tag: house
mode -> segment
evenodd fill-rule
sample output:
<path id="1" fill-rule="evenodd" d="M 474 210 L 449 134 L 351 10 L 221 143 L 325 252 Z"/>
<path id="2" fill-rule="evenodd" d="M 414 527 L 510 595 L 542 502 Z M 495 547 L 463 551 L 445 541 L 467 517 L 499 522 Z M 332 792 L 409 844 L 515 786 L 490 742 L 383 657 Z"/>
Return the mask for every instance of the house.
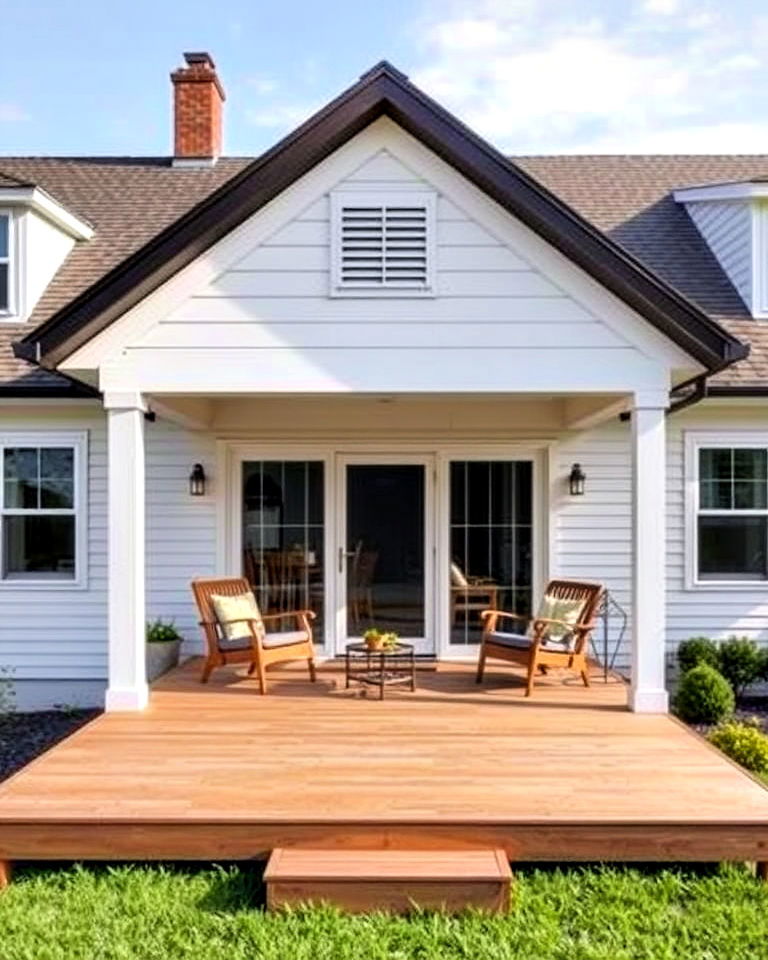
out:
<path id="1" fill-rule="evenodd" d="M 0 665 L 10 671 L 21 707 L 106 701 L 107 710 L 139 710 L 147 703 L 143 634 L 147 617 L 174 618 L 191 653 L 201 649 L 188 583 L 194 576 L 246 572 L 268 605 L 286 593 L 317 611 L 317 642 L 332 657 L 370 622 L 396 622 L 421 652 L 452 660 L 476 657 L 477 612 L 457 602 L 456 579 L 493 589 L 498 604 L 529 611 L 552 574 L 599 580 L 630 619 L 627 634 L 608 636 L 631 679 L 631 708 L 664 713 L 666 653 L 689 634 L 768 633 L 768 436 L 765 375 L 768 371 L 768 157 L 504 157 L 383 62 L 260 158 L 221 156 L 223 90 L 210 56 L 194 53 L 174 74 L 174 156 L 159 158 L 0 158 L 0 440 L 3 446 Z M 289 576 L 269 568 L 289 557 L 294 566 Z"/>

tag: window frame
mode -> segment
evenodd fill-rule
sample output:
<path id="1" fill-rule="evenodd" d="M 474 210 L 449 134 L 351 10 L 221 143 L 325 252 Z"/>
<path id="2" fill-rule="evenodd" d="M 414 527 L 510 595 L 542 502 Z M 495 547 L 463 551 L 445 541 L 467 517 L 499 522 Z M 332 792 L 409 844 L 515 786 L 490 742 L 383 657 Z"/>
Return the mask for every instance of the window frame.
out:
<path id="1" fill-rule="evenodd" d="M 684 469 L 686 529 L 685 546 L 685 572 L 686 590 L 725 590 L 729 592 L 765 590 L 768 579 L 744 578 L 717 579 L 713 578 L 702 578 L 699 573 L 699 540 L 698 521 L 700 516 L 748 516 L 768 517 L 768 506 L 764 509 L 734 509 L 700 508 L 700 478 L 699 473 L 700 453 L 701 449 L 723 449 L 727 450 L 763 448 L 768 452 L 768 432 L 732 430 L 726 433 L 718 431 L 685 431 Z"/>
<path id="2" fill-rule="evenodd" d="M 75 566 L 73 579 L 40 578 L 19 576 L 8 578 L 0 566 L 0 592 L 11 590 L 81 590 L 86 588 L 89 562 L 87 535 L 88 528 L 87 497 L 88 431 L 31 431 L 19 432 L 9 431 L 0 433 L 0 563 L 3 555 L 4 517 L 9 516 L 74 516 L 75 524 Z M 73 508 L 5 508 L 4 455 L 6 449 L 18 447 L 43 448 L 67 448 L 73 450 Z"/>
<path id="3" fill-rule="evenodd" d="M 337 190 L 330 193 L 330 275 L 329 296 L 333 298 L 355 298 L 359 299 L 378 298 L 401 299 L 436 297 L 436 220 L 437 192 L 419 190 L 395 192 L 380 190 L 359 191 Z M 410 286 L 393 282 L 367 286 L 359 284 L 347 286 L 342 279 L 342 212 L 344 207 L 357 205 L 406 206 L 424 205 L 426 218 L 426 282 L 424 286 Z"/>
<path id="4" fill-rule="evenodd" d="M 5 207 L 0 207 L 0 217 L 7 217 L 8 223 L 8 246 L 7 257 L 0 256 L 0 264 L 7 263 L 7 295 L 8 303 L 6 308 L 0 307 L 0 321 L 14 321 L 19 317 L 18 290 L 18 284 L 17 280 L 20 260 L 18 245 L 19 241 L 19 231 L 16 217 L 12 209 Z"/>

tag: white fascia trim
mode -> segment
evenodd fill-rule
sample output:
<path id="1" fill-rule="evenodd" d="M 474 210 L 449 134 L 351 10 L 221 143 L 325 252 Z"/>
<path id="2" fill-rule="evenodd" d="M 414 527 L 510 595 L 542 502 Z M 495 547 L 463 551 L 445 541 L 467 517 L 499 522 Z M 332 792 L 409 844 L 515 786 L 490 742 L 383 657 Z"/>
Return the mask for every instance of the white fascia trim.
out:
<path id="1" fill-rule="evenodd" d="M 676 202 L 685 204 L 689 202 L 708 201 L 746 200 L 756 198 L 768 198 L 768 182 L 745 182 L 743 183 L 725 183 L 690 187 L 674 191 L 673 195 Z"/>
<path id="2" fill-rule="evenodd" d="M 12 187 L 0 188 L 0 205 L 21 205 L 33 210 L 66 232 L 77 240 L 89 240 L 94 234 L 93 228 L 85 222 L 71 213 L 38 186 L 29 187 Z"/>

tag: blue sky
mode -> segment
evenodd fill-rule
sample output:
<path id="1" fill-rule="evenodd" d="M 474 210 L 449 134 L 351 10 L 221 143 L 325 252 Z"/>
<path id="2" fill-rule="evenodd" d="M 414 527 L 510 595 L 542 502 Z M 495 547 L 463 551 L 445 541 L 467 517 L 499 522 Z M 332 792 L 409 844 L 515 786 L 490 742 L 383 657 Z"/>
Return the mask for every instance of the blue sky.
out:
<path id="1" fill-rule="evenodd" d="M 209 50 L 226 88 L 225 147 L 229 154 L 257 154 L 350 83 L 384 56 L 486 137 L 510 152 L 768 152 L 768 7 L 763 0 L 427 0 L 286 0 L 282 3 L 260 0 L 55 0 L 0 0 L 3 46 L 0 62 L 0 154 L 168 154 L 170 143 L 170 70 L 181 63 L 182 50 Z"/>

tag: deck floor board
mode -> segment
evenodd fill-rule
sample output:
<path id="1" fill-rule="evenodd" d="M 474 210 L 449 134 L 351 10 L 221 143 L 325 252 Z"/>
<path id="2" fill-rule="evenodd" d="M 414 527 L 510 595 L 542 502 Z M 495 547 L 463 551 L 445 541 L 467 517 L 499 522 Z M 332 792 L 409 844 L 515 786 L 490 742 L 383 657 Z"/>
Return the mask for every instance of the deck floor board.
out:
<path id="1" fill-rule="evenodd" d="M 22 853 L 73 851 L 75 824 L 131 829 L 134 837 L 160 823 L 212 830 L 214 824 L 263 830 L 263 844 L 286 842 L 302 824 L 333 825 L 340 835 L 374 823 L 381 827 L 380 843 L 391 842 L 398 828 L 428 823 L 435 832 L 464 829 L 468 840 L 480 825 L 507 830 L 510 845 L 516 828 L 533 836 L 538 825 L 603 829 L 606 837 L 628 823 L 673 837 L 677 826 L 693 829 L 726 824 L 768 849 L 768 791 L 671 718 L 631 714 L 626 708 L 626 689 L 621 682 L 595 683 L 587 690 L 556 675 L 541 681 L 532 699 L 524 699 L 521 673 L 507 667 L 490 670 L 485 685 L 477 687 L 469 665 L 447 665 L 418 672 L 417 692 L 394 691 L 382 702 L 344 690 L 343 674 L 334 664 L 322 668 L 317 685 L 307 683 L 303 670 L 283 669 L 272 674 L 270 696 L 260 697 L 242 669 L 220 670 L 205 688 L 197 680 L 199 663 L 193 660 L 156 683 L 148 710 L 140 714 L 104 714 L 0 786 L 0 856 L 10 859 Z M 113 850 L 131 850 L 127 831 Z M 97 850 L 96 832 L 83 849 Z M 182 832 L 172 849 L 184 853 Z M 136 849 L 146 855 L 148 841 Z M 55 844 L 70 829 L 66 843 Z"/>

